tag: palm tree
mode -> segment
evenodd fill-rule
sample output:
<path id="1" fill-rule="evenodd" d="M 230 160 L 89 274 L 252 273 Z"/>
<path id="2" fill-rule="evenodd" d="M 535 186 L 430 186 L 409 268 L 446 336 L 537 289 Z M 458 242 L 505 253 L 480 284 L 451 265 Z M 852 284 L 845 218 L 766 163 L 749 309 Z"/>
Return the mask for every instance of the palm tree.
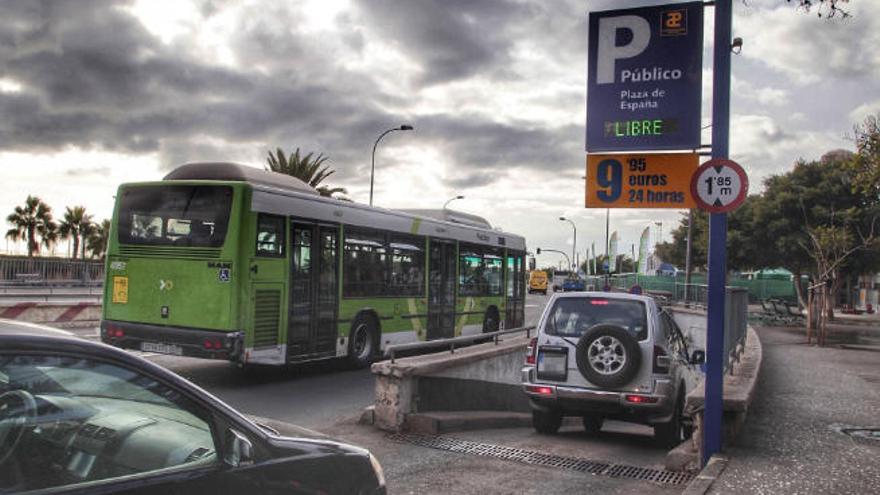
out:
<path id="1" fill-rule="evenodd" d="M 62 239 L 73 239 L 72 259 L 76 259 L 80 250 L 80 246 L 82 243 L 82 257 L 85 258 L 85 242 L 92 228 L 92 215 L 86 214 L 84 206 L 74 206 L 73 208 L 67 207 L 62 221 L 60 225 L 59 234 Z"/>
<path id="2" fill-rule="evenodd" d="M 108 244 L 110 229 L 110 220 L 105 219 L 99 224 L 93 224 L 93 228 L 90 233 L 86 241 L 87 247 L 90 252 L 92 257 L 103 259 L 105 255 Z"/>
<path id="3" fill-rule="evenodd" d="M 15 241 L 22 239 L 26 240 L 28 256 L 31 257 L 35 254 L 39 254 L 41 243 L 37 241 L 37 235 L 43 236 L 42 243 L 50 248 L 57 238 L 57 226 L 53 220 L 50 207 L 38 197 L 29 195 L 26 200 L 24 206 L 16 206 L 12 214 L 8 215 L 6 221 L 14 227 L 6 232 L 6 238 Z"/>
<path id="4" fill-rule="evenodd" d="M 341 187 L 330 187 L 320 184 L 336 171 L 326 166 L 321 167 L 328 158 L 321 153 L 315 158 L 311 152 L 301 157 L 299 147 L 293 154 L 286 156 L 281 148 L 277 148 L 275 154 L 270 151 L 267 160 L 268 166 L 267 170 L 284 174 L 300 179 L 316 189 L 320 195 L 330 197 L 338 193 L 347 194 L 346 189 Z"/>

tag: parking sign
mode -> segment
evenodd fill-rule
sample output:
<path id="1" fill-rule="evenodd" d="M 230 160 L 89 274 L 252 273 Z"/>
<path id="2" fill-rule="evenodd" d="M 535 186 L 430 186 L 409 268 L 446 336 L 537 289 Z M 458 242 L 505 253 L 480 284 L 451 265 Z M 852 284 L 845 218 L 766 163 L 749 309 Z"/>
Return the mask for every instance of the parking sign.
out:
<path id="1" fill-rule="evenodd" d="M 612 152 L 696 149 L 700 144 L 700 127 L 703 30 L 703 2 L 691 2 L 650 7 L 597 12 L 589 13 L 586 151 L 591 152 Z"/>

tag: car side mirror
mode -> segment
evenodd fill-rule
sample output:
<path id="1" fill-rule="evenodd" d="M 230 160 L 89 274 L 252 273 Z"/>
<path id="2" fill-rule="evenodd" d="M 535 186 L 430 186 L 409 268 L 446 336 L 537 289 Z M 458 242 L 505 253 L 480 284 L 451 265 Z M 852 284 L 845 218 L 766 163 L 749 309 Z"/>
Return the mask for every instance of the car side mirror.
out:
<path id="1" fill-rule="evenodd" d="M 694 350 L 691 356 L 690 363 L 694 365 L 701 365 L 705 363 L 705 351 L 701 350 Z"/>
<path id="2" fill-rule="evenodd" d="M 249 439 L 237 431 L 229 428 L 226 432 L 224 462 L 231 467 L 237 467 L 252 464 L 254 459 L 253 452 L 253 445 Z"/>

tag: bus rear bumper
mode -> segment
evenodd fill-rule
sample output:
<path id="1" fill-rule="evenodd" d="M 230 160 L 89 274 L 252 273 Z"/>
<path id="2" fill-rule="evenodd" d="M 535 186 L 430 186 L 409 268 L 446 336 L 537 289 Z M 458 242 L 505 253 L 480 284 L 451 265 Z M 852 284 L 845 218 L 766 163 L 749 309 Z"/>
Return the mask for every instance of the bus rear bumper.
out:
<path id="1" fill-rule="evenodd" d="M 101 341 L 120 348 L 165 354 L 199 358 L 231 360 L 237 360 L 240 355 L 243 344 L 243 333 L 155 325 L 108 320 L 101 320 Z"/>

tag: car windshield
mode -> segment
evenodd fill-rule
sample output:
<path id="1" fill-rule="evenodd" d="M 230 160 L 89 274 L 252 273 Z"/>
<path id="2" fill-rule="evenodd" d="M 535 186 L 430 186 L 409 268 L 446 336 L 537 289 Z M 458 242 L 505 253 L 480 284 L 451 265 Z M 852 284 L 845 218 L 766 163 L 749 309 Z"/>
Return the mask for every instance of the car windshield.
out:
<path id="1" fill-rule="evenodd" d="M 580 337 L 591 327 L 602 324 L 620 326 L 634 335 L 640 341 L 647 337 L 647 320 L 645 304 L 641 301 L 625 299 L 617 299 L 601 297 L 565 297 L 557 300 L 550 311 L 545 326 L 545 332 L 550 335 L 556 335 L 564 337 Z"/>

